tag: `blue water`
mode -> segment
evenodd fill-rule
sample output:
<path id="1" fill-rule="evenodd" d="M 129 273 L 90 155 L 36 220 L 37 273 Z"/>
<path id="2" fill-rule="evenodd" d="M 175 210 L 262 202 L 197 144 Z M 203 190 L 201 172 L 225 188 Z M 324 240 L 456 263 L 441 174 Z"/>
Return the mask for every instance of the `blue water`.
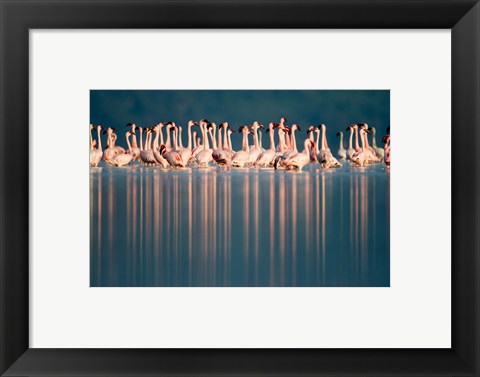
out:
<path id="1" fill-rule="evenodd" d="M 378 287 L 390 286 L 390 197 L 390 175 L 383 163 L 359 169 L 345 164 L 341 169 L 325 170 L 311 164 L 302 172 L 275 171 L 268 169 L 241 169 L 217 172 L 217 168 L 173 170 L 139 166 L 119 168 L 113 167 L 91 168 L 90 178 L 91 270 L 90 282 L 92 287 Z"/>

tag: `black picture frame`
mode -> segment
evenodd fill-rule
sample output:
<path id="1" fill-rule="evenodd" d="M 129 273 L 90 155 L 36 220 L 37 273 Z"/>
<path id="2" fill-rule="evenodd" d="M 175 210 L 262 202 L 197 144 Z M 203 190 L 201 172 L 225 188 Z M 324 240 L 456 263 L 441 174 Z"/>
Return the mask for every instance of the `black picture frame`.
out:
<path id="1" fill-rule="evenodd" d="M 480 335 L 479 316 L 479 166 L 478 161 L 480 86 L 480 6 L 477 1 L 465 0 L 243 0 L 145 0 L 141 1 L 127 0 L 0 0 L 1 53 L 0 70 L 0 154 L 1 158 L 0 203 L 1 278 L 0 283 L 0 375 L 5 376 L 90 376 L 113 375 L 205 376 L 209 375 L 262 376 L 364 375 L 407 376 L 479 376 Z M 29 128 L 29 29 L 50 29 L 189 28 L 307 28 L 390 28 L 451 29 L 452 53 L 452 267 L 452 349 L 29 349 L 29 145 L 27 137 Z"/>

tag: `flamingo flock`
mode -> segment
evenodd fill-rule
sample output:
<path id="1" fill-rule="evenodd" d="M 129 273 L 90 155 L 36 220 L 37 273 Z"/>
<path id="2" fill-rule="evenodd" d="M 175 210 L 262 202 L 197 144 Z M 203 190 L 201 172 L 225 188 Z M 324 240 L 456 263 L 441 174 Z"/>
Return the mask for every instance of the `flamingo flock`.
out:
<path id="1" fill-rule="evenodd" d="M 250 125 L 243 125 L 235 131 L 227 121 L 218 125 L 206 119 L 198 121 L 190 120 L 187 125 L 187 146 L 182 143 L 182 127 L 174 122 L 161 122 L 151 127 L 143 128 L 133 123 L 126 124 L 125 138 L 128 150 L 116 145 L 117 137 L 116 128 L 90 124 L 90 167 L 98 167 L 102 160 L 106 165 L 119 167 L 137 164 L 175 169 L 190 167 L 206 168 L 217 165 L 218 169 L 245 168 L 268 168 L 300 171 L 309 164 L 319 164 L 324 169 L 339 168 L 346 162 L 353 166 L 363 167 L 368 164 L 383 163 L 390 167 L 390 131 L 388 126 L 386 134 L 382 139 L 383 147 L 378 147 L 376 141 L 376 129 L 365 123 L 352 123 L 345 129 L 349 134 L 348 148 L 344 149 L 343 132 L 338 132 L 339 146 L 335 157 L 330 148 L 327 139 L 327 128 L 325 124 L 313 125 L 307 129 L 307 136 L 297 148 L 297 132 L 300 136 L 301 128 L 298 124 L 286 125 L 287 119 L 283 116 L 278 123 L 270 122 L 266 128 L 257 121 Z M 238 150 L 233 149 L 231 135 L 237 132 L 242 136 L 242 147 Z M 262 128 L 268 135 L 269 141 L 268 150 L 262 146 Z M 102 144 L 102 135 L 106 135 L 106 144 Z M 368 138 L 371 134 L 371 146 Z"/>

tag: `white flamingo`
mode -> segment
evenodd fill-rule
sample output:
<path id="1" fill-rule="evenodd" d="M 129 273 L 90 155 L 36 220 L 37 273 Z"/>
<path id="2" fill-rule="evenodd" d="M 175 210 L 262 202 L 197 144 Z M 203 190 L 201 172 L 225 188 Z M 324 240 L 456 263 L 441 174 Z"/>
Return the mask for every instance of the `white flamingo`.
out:
<path id="1" fill-rule="evenodd" d="M 344 147 L 343 142 L 343 132 L 341 131 L 337 133 L 336 136 L 339 136 L 339 148 L 337 152 L 337 154 L 340 160 L 345 160 L 347 157 L 347 152 Z"/>
<path id="2" fill-rule="evenodd" d="M 271 164 L 275 158 L 276 154 L 274 135 L 274 130 L 275 124 L 271 122 L 266 132 L 269 133 L 270 139 L 270 148 L 261 153 L 257 158 L 255 162 L 255 166 L 261 166 L 266 167 L 266 166 Z"/>
<path id="3" fill-rule="evenodd" d="M 133 134 L 133 132 L 132 131 L 128 131 L 127 133 L 126 131 L 126 139 L 128 147 L 128 152 L 114 156 L 111 160 L 112 165 L 119 166 L 123 166 L 128 164 L 132 161 L 134 157 L 132 153 L 130 141 L 129 143 L 129 136 Z"/>
<path id="4" fill-rule="evenodd" d="M 141 148 L 140 157 L 146 166 L 151 166 L 155 165 L 157 161 L 156 160 L 154 156 L 152 148 L 150 143 L 152 130 L 150 128 L 146 128 L 145 130 L 146 136 L 145 140 L 145 144 L 144 144 L 140 146 L 144 148 Z M 140 139 L 142 139 L 142 133 L 143 131 L 141 127 L 140 128 Z"/>
<path id="5" fill-rule="evenodd" d="M 375 153 L 379 158 L 381 160 L 383 160 L 384 156 L 384 149 L 377 146 L 376 139 L 376 129 L 373 127 L 371 127 L 372 137 L 372 148 L 374 149 Z"/>
<path id="6" fill-rule="evenodd" d="M 350 133 L 349 142 L 349 146 L 346 152 L 347 160 L 352 160 L 352 159 L 356 152 L 352 145 L 353 141 L 353 135 L 354 131 L 353 124 L 351 124 L 347 127 L 346 131 L 349 131 Z"/>
<path id="7" fill-rule="evenodd" d="M 159 164 L 164 168 L 168 167 L 169 165 L 168 161 L 164 158 L 160 152 L 160 145 L 162 145 L 163 145 L 163 135 L 161 131 L 161 129 L 163 126 L 162 122 L 153 127 L 153 130 L 156 134 L 153 144 L 153 146 L 152 150 L 154 158 L 158 164 Z M 160 136 L 160 144 L 159 143 L 158 139 L 159 139 Z"/>
<path id="8" fill-rule="evenodd" d="M 101 160 L 103 155 L 101 139 L 101 133 L 100 131 L 104 128 L 100 125 L 98 125 L 97 128 L 98 148 L 96 149 L 93 148 L 93 143 L 91 140 L 92 146 L 90 152 L 90 166 L 93 167 L 97 167 Z M 93 127 L 93 125 L 90 126 Z"/>
<path id="9" fill-rule="evenodd" d="M 192 156 L 192 137 L 191 130 L 192 126 L 198 126 L 198 123 L 192 120 L 191 119 L 188 123 L 187 134 L 188 140 L 186 149 L 182 147 L 179 153 L 185 165 L 187 164 Z M 180 134 L 181 136 L 181 132 L 180 130 Z"/>
<path id="10" fill-rule="evenodd" d="M 339 167 L 342 166 L 338 161 L 333 155 L 328 145 L 326 134 L 326 124 L 322 124 L 318 127 L 321 129 L 322 135 L 321 144 L 319 152 L 317 155 L 317 159 L 320 164 L 325 168 Z M 318 139 L 318 133 L 317 135 L 317 141 Z"/>
<path id="11" fill-rule="evenodd" d="M 262 151 L 261 147 L 259 143 L 258 130 L 265 127 L 262 125 L 258 123 L 260 122 L 256 121 L 253 124 L 252 128 L 253 130 L 254 146 L 249 148 L 249 156 L 248 163 L 250 164 L 254 164 L 258 157 L 262 152 Z"/>
<path id="12" fill-rule="evenodd" d="M 316 128 L 316 127 L 312 125 L 308 127 L 307 134 L 309 138 L 312 142 L 315 142 L 313 133 L 315 132 Z M 311 148 L 310 151 L 310 161 L 314 163 L 315 162 L 317 162 L 317 157 L 316 148 Z"/>
<path id="13" fill-rule="evenodd" d="M 358 152 L 353 156 L 352 161 L 357 165 L 362 166 L 360 167 L 366 166 L 364 165 L 368 163 L 370 156 L 370 151 L 365 148 L 361 148 L 363 149 L 359 152 Z M 362 128 L 360 128 L 359 133 L 363 141 L 363 135 L 364 135 L 366 131 Z"/>
<path id="14" fill-rule="evenodd" d="M 208 164 L 213 160 L 212 155 L 213 151 L 210 147 L 207 133 L 207 128 L 210 124 L 209 120 L 204 119 L 200 121 L 200 126 L 202 134 L 203 144 L 203 149 L 199 151 L 196 156 L 196 160 L 198 165 L 203 168 L 208 167 Z"/>
<path id="15" fill-rule="evenodd" d="M 287 160 L 283 161 L 284 166 L 288 169 L 292 169 L 300 171 L 302 168 L 310 163 L 310 149 L 314 147 L 315 143 L 308 138 L 304 142 L 304 150 L 298 153 L 290 155 L 290 156 Z"/>
<path id="16" fill-rule="evenodd" d="M 248 126 L 241 126 L 238 131 L 242 133 L 242 150 L 236 152 L 232 158 L 232 165 L 236 167 L 244 167 L 248 163 L 250 154 L 249 151 L 248 139 L 248 135 L 250 132 L 248 128 Z"/>
<path id="17" fill-rule="evenodd" d="M 132 132 L 131 139 L 132 139 L 131 144 L 131 152 L 133 156 L 133 160 L 138 160 L 139 162 L 141 161 L 140 156 L 140 149 L 137 144 L 137 141 L 135 131 L 138 127 L 133 123 L 128 123 L 125 127 L 130 127 Z"/>
<path id="18" fill-rule="evenodd" d="M 232 158 L 233 154 L 229 148 L 228 139 L 228 123 L 224 121 L 219 127 L 219 142 L 218 149 L 212 153 L 212 157 L 219 167 L 224 165 L 228 170 L 232 162 Z M 221 132 L 223 129 L 223 142 L 222 139 Z"/>
<path id="19" fill-rule="evenodd" d="M 112 136 L 114 128 L 110 127 L 108 127 L 106 131 L 104 129 L 103 134 L 107 134 L 107 147 L 103 152 L 103 159 L 108 165 L 112 165 L 110 160 L 117 154 L 118 154 L 114 147 L 114 142 L 113 144 Z"/>

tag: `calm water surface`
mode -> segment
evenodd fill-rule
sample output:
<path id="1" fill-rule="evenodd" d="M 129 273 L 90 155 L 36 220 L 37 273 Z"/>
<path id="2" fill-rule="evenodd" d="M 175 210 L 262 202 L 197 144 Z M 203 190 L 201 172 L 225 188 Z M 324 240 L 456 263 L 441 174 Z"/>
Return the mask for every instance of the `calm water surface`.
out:
<path id="1" fill-rule="evenodd" d="M 345 163 L 340 169 L 326 171 L 314 165 L 299 173 L 264 169 L 239 169 L 219 173 L 216 168 L 204 169 L 165 170 L 158 168 L 131 167 L 119 168 L 111 167 L 91 168 L 90 178 L 91 270 L 91 287 L 203 287 L 207 286 L 230 287 L 284 287 L 315 287 L 390 286 L 390 255 L 389 251 L 390 215 L 390 178 L 385 166 L 380 164 L 363 168 L 351 168 Z"/>

